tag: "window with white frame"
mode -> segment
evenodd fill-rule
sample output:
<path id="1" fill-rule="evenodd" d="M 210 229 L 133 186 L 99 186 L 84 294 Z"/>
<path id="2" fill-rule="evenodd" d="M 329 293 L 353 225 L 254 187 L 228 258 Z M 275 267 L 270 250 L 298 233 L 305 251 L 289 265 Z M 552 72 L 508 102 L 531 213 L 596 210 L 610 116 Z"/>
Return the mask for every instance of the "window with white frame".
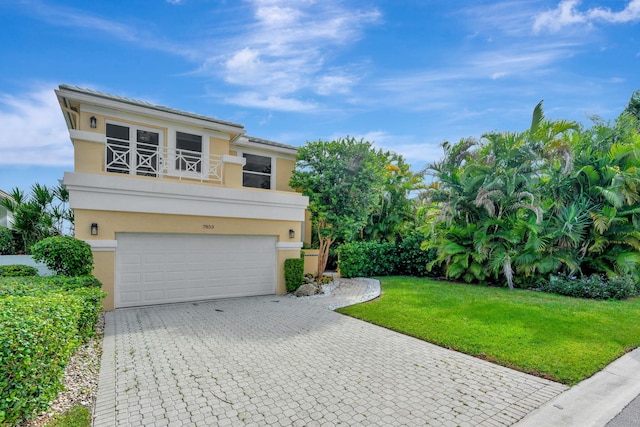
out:
<path id="1" fill-rule="evenodd" d="M 159 168 L 159 146 L 161 139 L 161 131 L 134 126 L 125 124 L 106 122 L 106 135 L 107 139 L 106 150 L 106 164 L 105 168 L 107 172 L 157 177 L 160 173 Z"/>
<path id="2" fill-rule="evenodd" d="M 176 170 L 188 172 L 202 172 L 202 150 L 203 152 L 202 136 L 176 131 L 176 159 L 175 166 Z"/>
<path id="3" fill-rule="evenodd" d="M 271 189 L 272 171 L 272 158 L 270 157 L 244 153 L 243 156 L 246 160 L 246 163 L 243 169 L 243 187 L 249 187 L 267 189 Z"/>

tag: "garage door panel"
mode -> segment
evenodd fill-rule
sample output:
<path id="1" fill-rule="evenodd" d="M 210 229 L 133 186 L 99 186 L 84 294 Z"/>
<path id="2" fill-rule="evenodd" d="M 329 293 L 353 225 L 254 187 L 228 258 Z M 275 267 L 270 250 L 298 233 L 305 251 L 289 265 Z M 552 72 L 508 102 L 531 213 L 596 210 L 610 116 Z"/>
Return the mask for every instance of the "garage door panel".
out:
<path id="1" fill-rule="evenodd" d="M 163 303 L 191 301 L 200 299 L 275 294 L 275 238 L 266 236 L 233 236 L 146 234 L 123 233 L 116 236 L 118 247 L 116 254 L 116 307 L 124 307 Z"/>

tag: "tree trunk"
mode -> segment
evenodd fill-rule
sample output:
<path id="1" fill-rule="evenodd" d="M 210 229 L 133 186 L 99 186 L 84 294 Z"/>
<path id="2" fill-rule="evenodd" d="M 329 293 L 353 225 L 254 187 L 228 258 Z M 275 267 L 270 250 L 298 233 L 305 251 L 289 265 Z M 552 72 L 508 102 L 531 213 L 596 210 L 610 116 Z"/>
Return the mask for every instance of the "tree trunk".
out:
<path id="1" fill-rule="evenodd" d="M 329 251 L 331 245 L 335 239 L 330 238 L 322 236 L 318 232 L 319 242 L 318 269 L 318 277 L 322 277 L 324 273 L 328 259 Z"/>

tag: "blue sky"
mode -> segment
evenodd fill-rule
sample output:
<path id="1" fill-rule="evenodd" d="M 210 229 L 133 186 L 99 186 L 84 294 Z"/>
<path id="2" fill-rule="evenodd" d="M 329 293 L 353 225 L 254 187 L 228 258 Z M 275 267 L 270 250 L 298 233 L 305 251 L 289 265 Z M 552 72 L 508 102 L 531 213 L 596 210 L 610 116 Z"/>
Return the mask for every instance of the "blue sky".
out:
<path id="1" fill-rule="evenodd" d="M 640 0 L 581 1 L 577 0 L 496 1 L 384 0 L 294 0 L 200 0 L 110 1 L 0 0 L 0 189 L 25 188 L 36 182 L 53 186 L 72 165 L 72 147 L 53 91 L 60 82 L 102 91 L 244 124 L 249 135 L 299 146 L 309 140 L 328 139 L 349 135 L 375 142 L 377 147 L 402 153 L 415 170 L 441 157 L 440 143 L 494 131 L 519 131 L 528 128 L 533 107 L 543 98 L 546 117 L 587 123 L 594 114 L 608 120 L 616 118 L 640 83 Z"/>

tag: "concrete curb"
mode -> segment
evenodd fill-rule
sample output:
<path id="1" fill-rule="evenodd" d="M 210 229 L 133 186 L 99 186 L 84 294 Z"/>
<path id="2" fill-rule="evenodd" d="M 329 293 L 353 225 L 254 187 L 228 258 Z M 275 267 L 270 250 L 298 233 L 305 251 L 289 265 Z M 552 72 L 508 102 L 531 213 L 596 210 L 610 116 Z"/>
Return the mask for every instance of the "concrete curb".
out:
<path id="1" fill-rule="evenodd" d="M 621 357 L 593 376 L 583 381 L 545 404 L 525 417 L 515 425 L 519 427 L 550 426 L 603 427 L 628 405 L 634 398 L 640 394 L 640 348 Z"/>

